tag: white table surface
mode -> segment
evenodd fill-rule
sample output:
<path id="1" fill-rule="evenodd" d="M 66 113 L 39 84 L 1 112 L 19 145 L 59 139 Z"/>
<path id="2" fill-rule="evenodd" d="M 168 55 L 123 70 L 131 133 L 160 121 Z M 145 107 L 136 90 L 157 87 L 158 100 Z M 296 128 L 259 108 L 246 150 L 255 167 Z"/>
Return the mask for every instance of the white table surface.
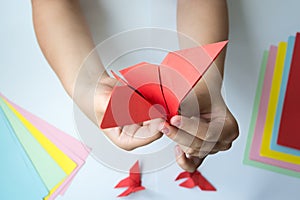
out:
<path id="1" fill-rule="evenodd" d="M 228 199 L 247 200 L 280 200 L 284 199 L 295 200 L 300 199 L 300 180 L 295 178 L 248 166 L 242 163 L 251 114 L 262 53 L 271 45 L 287 39 L 289 35 L 293 35 L 300 30 L 300 2 L 296 0 L 283 1 L 279 0 L 263 0 L 241 1 L 228 0 L 230 16 L 230 44 L 228 48 L 224 83 L 226 90 L 226 101 L 229 107 L 238 120 L 240 129 L 240 135 L 230 150 L 207 158 L 201 169 L 203 173 L 217 188 L 218 192 L 203 192 L 197 188 L 190 190 L 178 187 L 178 183 L 173 181 L 181 170 L 175 163 L 157 172 L 143 175 L 143 183 L 148 189 L 123 199 L 185 199 L 220 200 Z M 71 135 L 78 137 L 73 117 L 73 104 L 70 98 L 66 94 L 57 78 L 46 62 L 38 46 L 34 33 L 31 17 L 31 6 L 29 1 L 14 0 L 6 1 L 2 0 L 0 8 L 0 39 L 1 43 L 0 54 L 0 91 L 13 101 Z M 133 0 L 129 1 L 115 0 L 98 1 L 82 0 L 82 5 L 92 30 L 96 42 L 100 42 L 111 35 L 134 28 L 149 27 L 160 27 L 175 30 L 176 0 Z M 63 200 L 83 200 L 114 199 L 123 189 L 113 189 L 114 185 L 127 175 L 106 167 L 90 156 L 64 196 L 57 198 Z"/>

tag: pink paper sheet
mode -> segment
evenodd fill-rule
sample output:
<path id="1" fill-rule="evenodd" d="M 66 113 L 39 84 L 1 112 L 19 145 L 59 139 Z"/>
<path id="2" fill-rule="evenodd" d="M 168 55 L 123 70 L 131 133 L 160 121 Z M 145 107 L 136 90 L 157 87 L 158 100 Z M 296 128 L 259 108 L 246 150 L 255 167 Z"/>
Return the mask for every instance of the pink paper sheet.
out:
<path id="1" fill-rule="evenodd" d="M 253 139 L 250 151 L 250 159 L 268 164 L 300 172 L 299 166 L 289 163 L 269 158 L 260 156 L 260 150 L 262 138 L 264 130 L 264 126 L 266 119 L 266 115 L 267 111 L 270 92 L 273 75 L 276 58 L 277 51 L 277 47 L 275 46 L 271 46 L 270 48 L 268 60 L 266 70 L 264 81 L 260 103 L 258 113 Z"/>
<path id="2" fill-rule="evenodd" d="M 75 169 L 65 180 L 55 192 L 50 196 L 49 200 L 55 199 L 58 195 L 62 195 L 67 190 L 73 179 L 80 169 L 84 164 L 86 159 L 89 154 L 89 150 L 80 142 L 74 138 L 65 133 L 41 119 L 15 104 L 9 100 L 0 93 L 0 96 L 7 100 L 15 109 L 19 112 L 38 129 L 47 137 L 59 148 L 74 161 L 78 165 Z"/>

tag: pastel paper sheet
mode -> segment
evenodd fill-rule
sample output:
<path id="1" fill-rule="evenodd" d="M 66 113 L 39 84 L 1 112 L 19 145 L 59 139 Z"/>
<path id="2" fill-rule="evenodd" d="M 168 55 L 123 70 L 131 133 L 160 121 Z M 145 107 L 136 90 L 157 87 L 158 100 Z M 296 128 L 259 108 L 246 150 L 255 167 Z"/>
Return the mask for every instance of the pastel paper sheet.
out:
<path id="1" fill-rule="evenodd" d="M 0 155 L 1 159 L 0 172 L 1 181 L 2 183 L 0 189 L 0 199 L 21 199 L 40 200 L 48 194 L 48 191 L 27 155 L 15 134 L 2 109 L 0 107 Z"/>
<path id="2" fill-rule="evenodd" d="M 288 40 L 288 44 L 285 61 L 284 64 L 284 69 L 280 88 L 280 92 L 277 106 L 275 119 L 272 136 L 271 142 L 271 146 L 270 147 L 272 150 L 281 152 L 298 156 L 300 156 L 300 152 L 299 150 L 283 146 L 277 144 L 279 129 L 284 101 L 286 89 L 287 84 L 289 75 L 290 67 L 293 54 L 294 46 L 295 42 L 295 38 L 294 36 L 290 36 Z"/>
<path id="3" fill-rule="evenodd" d="M 295 42 L 294 53 L 292 59 L 287 87 L 282 113 L 277 144 L 293 148 L 300 150 L 300 135 L 298 130 L 298 126 L 300 121 L 300 103 L 299 105 L 300 99 L 300 84 L 299 80 L 300 74 L 300 33 L 297 33 Z"/>
<path id="4" fill-rule="evenodd" d="M 261 156 L 259 152 L 264 124 L 266 115 L 266 111 L 268 103 L 269 95 L 276 58 L 277 50 L 277 46 L 271 46 L 269 52 L 267 51 L 264 52 L 261 66 L 259 74 L 258 82 L 254 102 L 252 114 L 246 146 L 244 157 L 244 163 L 256 167 L 280 173 L 294 177 L 300 178 L 300 173 L 293 170 L 298 168 L 296 165 Z"/>
<path id="5" fill-rule="evenodd" d="M 38 129 L 60 149 L 78 165 L 67 178 L 61 184 L 57 186 L 57 188 L 50 196 L 45 198 L 45 200 L 49 199 L 50 200 L 54 199 L 58 195 L 64 193 L 77 173 L 84 164 L 86 159 L 89 154 L 89 150 L 84 147 L 83 144 L 74 138 L 63 132 L 34 115 L 23 109 L 17 105 L 6 99 L 9 105 L 15 109 L 14 112 L 18 114 L 19 117 L 21 115 L 28 120 L 28 123 L 30 123 Z M 0 94 L 4 99 L 3 95 Z"/>
<path id="6" fill-rule="evenodd" d="M 15 133 L 19 141 L 22 145 L 26 152 L 28 156 L 32 162 L 47 188 L 49 192 L 59 183 L 66 178 L 66 174 L 55 161 L 48 153 L 43 147 L 23 125 L 15 115 L 11 111 L 3 99 L 0 99 L 0 104 L 7 118 L 12 126 Z"/>
<path id="7" fill-rule="evenodd" d="M 126 178 L 120 181 L 115 187 L 116 188 L 120 188 L 127 187 L 127 188 L 124 192 L 119 195 L 118 196 L 118 197 L 122 197 L 130 195 L 130 194 L 138 191 L 145 190 L 145 186 L 144 188 L 141 184 L 141 175 L 139 166 L 139 162 L 137 161 L 131 168 L 129 172 L 129 177 Z"/>
<path id="8" fill-rule="evenodd" d="M 20 113 L 16 112 L 14 108 L 4 100 L 2 99 L 5 103 L 8 108 L 7 112 L 10 112 L 11 115 L 15 115 L 15 116 L 19 122 L 18 122 L 20 127 L 20 124 L 26 128 L 42 146 L 53 159 L 65 173 L 65 178 L 62 179 L 58 182 L 57 182 L 55 186 L 51 188 L 49 188 L 49 195 L 44 199 L 48 199 L 51 196 L 53 196 L 53 194 L 58 188 L 65 180 L 66 176 L 70 174 L 74 169 L 74 164 L 76 168 L 76 164 L 65 154 L 59 149 L 47 138 L 37 129 L 29 122 L 22 116 L 21 117 Z M 50 172 L 51 168 L 47 170 Z M 22 140 L 21 143 L 23 142 Z"/>
<path id="9" fill-rule="evenodd" d="M 125 80 L 114 75 L 121 84 L 113 88 L 112 94 L 100 126 L 102 128 L 108 128 L 138 123 L 157 118 L 169 119 L 178 113 L 179 106 L 181 102 L 199 80 L 227 43 L 227 41 L 217 43 L 209 44 L 202 47 L 196 47 L 168 53 L 164 60 L 160 65 L 156 65 L 144 62 L 138 64 L 127 68 L 120 71 Z"/>
<path id="10" fill-rule="evenodd" d="M 300 169 L 300 157 L 298 156 L 276 151 L 270 149 L 271 139 L 271 138 L 273 131 L 274 121 L 275 123 L 276 107 L 277 107 L 281 81 L 284 67 L 285 58 L 287 47 L 287 43 L 285 42 L 280 42 L 278 48 L 277 56 L 273 76 L 272 83 L 268 105 L 268 109 L 267 111 L 265 124 L 263 133 L 261 146 L 260 153 L 262 156 L 271 158 L 285 162 L 287 162 L 298 165 L 298 172 Z"/>

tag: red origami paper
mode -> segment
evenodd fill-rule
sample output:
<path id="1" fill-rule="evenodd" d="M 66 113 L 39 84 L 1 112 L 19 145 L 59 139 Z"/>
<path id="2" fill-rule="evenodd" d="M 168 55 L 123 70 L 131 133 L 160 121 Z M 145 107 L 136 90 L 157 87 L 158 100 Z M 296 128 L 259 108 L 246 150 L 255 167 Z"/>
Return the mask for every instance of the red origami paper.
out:
<path id="1" fill-rule="evenodd" d="M 118 196 L 118 197 L 122 197 L 127 196 L 132 193 L 145 189 L 146 188 L 141 185 L 141 178 L 139 166 L 138 160 L 132 167 L 130 170 L 130 172 L 129 177 L 126 178 L 120 181 L 115 187 L 116 188 L 129 187 L 124 192 L 119 195 Z"/>
<path id="2" fill-rule="evenodd" d="M 300 150 L 300 135 L 298 131 L 298 124 L 300 121 L 300 84 L 299 80 L 300 74 L 300 33 L 297 33 L 295 43 L 294 49 L 289 75 L 284 101 L 278 136 L 278 140 L 277 143 L 284 146 Z"/>
<path id="3" fill-rule="evenodd" d="M 143 62 L 120 71 L 125 80 L 121 78 L 114 73 L 113 74 L 120 84 L 114 87 L 113 91 L 101 124 L 101 129 L 134 124 L 157 118 L 163 118 L 167 120 L 178 113 L 179 106 L 185 97 L 200 79 L 225 46 L 228 41 L 224 41 L 217 43 L 210 44 L 200 47 L 190 48 L 168 53 L 163 62 L 159 65 Z"/>
<path id="4" fill-rule="evenodd" d="M 187 178 L 187 180 L 181 183 L 180 186 L 183 187 L 189 188 L 193 188 L 197 186 L 202 190 L 209 191 L 216 191 L 216 188 L 203 176 L 202 175 L 199 171 L 196 171 L 192 173 L 186 171 L 181 173 L 180 173 L 176 179 L 174 180 L 176 181 L 180 179 Z"/>

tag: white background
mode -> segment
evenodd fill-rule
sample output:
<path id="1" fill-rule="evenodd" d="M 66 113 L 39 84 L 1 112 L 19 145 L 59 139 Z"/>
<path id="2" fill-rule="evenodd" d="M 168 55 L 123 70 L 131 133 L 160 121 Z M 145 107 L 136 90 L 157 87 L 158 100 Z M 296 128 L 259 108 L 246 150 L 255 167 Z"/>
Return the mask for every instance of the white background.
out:
<path id="1" fill-rule="evenodd" d="M 266 200 L 299 199 L 300 195 L 300 180 L 294 178 L 245 165 L 242 163 L 245 146 L 262 53 L 271 45 L 287 39 L 289 35 L 293 35 L 300 30 L 300 2 L 296 0 L 283 1 L 279 0 L 229 0 L 230 26 L 230 42 L 227 55 L 225 75 L 226 101 L 229 107 L 238 120 L 240 129 L 240 136 L 229 151 L 209 157 L 201 168 L 202 173 L 217 187 L 218 192 L 204 192 L 196 188 L 189 190 L 179 187 L 177 182 L 173 181 L 181 169 L 175 164 L 157 172 L 143 175 L 143 184 L 148 189 L 132 195 L 123 199 L 180 199 L 225 200 L 229 199 L 248 200 L 262 199 Z M 73 105 L 71 99 L 67 96 L 55 75 L 46 62 L 36 42 L 31 19 L 31 6 L 29 1 L 13 0 L 1 0 L 0 5 L 0 91 L 10 99 L 30 111 L 70 134 L 77 137 L 73 120 Z M 160 27 L 172 29 L 176 29 L 176 0 L 108 0 L 104 1 L 82 0 L 82 5 L 97 43 L 114 34 L 134 28 L 149 27 Z M 124 189 L 113 189 L 114 185 L 127 175 L 103 166 L 90 156 L 86 164 L 76 177 L 66 194 L 58 199 L 71 200 L 87 199 L 91 200 L 106 199 L 114 199 Z M 0 188 L 2 183 L 0 177 Z"/>

